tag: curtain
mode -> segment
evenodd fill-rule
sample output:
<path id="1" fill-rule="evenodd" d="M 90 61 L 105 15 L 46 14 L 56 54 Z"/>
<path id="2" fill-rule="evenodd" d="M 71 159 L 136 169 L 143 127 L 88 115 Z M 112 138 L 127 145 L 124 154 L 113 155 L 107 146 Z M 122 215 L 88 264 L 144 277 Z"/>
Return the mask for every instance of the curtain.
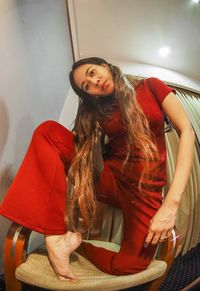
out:
<path id="1" fill-rule="evenodd" d="M 176 222 L 176 226 L 178 230 L 180 237 L 180 245 L 178 250 L 178 254 L 181 253 L 182 255 L 186 254 L 189 250 L 197 245 L 200 241 L 200 161 L 199 163 L 200 157 L 200 94 L 180 88 L 173 87 L 176 91 L 178 97 L 185 109 L 191 121 L 194 130 L 196 135 L 196 141 L 195 146 L 194 159 L 192 168 L 188 183 L 182 198 L 179 208 Z M 166 142 L 168 158 L 167 161 L 167 168 L 168 182 L 164 190 L 164 194 L 166 195 L 170 184 L 172 180 L 175 167 L 176 160 L 178 149 L 179 139 L 178 135 L 175 130 L 166 133 Z"/>

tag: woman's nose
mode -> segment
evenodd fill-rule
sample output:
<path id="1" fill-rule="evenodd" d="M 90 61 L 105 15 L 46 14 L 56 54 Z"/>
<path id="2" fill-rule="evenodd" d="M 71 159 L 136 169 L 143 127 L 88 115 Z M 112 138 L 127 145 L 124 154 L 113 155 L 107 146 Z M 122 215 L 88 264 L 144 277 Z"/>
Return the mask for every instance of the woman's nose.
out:
<path id="1" fill-rule="evenodd" d="M 99 87 L 100 81 L 101 80 L 97 79 L 95 81 L 95 86 L 98 87 Z"/>
<path id="2" fill-rule="evenodd" d="M 94 77 L 90 79 L 90 81 L 93 85 L 93 86 L 98 88 L 100 84 L 100 82 L 99 78 L 96 78 Z"/>

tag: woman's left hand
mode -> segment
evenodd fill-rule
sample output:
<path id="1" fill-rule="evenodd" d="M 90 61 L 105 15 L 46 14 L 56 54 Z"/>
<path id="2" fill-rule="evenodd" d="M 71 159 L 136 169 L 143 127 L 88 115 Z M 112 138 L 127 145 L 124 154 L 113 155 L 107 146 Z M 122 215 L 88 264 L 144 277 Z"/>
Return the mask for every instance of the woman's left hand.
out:
<path id="1" fill-rule="evenodd" d="M 153 217 L 150 222 L 150 224 L 148 234 L 145 240 L 144 247 L 147 247 L 150 243 L 154 245 L 158 243 L 160 241 L 164 240 L 171 235 L 172 230 L 175 224 L 176 215 L 177 209 L 178 207 L 174 205 L 168 205 L 164 202 L 162 205 Z"/>

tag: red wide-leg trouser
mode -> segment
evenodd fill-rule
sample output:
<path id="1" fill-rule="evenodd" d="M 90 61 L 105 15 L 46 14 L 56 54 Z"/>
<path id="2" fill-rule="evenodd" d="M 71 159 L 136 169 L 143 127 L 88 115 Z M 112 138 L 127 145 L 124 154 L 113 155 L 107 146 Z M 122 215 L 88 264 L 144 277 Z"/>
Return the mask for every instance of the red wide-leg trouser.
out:
<path id="1" fill-rule="evenodd" d="M 66 177 L 69 166 L 74 154 L 74 134 L 61 125 L 54 121 L 46 121 L 37 127 L 34 133 L 28 150 L 20 168 L 0 208 L 0 214 L 26 227 L 44 234 L 54 235 L 57 234 L 63 234 L 67 232 L 66 217 L 67 193 L 67 186 Z M 161 204 L 161 198 L 160 193 L 155 194 L 155 201 L 148 205 L 148 200 L 142 201 L 142 197 L 133 201 L 132 195 L 120 191 L 119 187 L 111 170 L 106 162 L 104 168 L 96 185 L 97 199 L 110 203 L 121 208 L 124 216 L 124 235 L 120 251 L 117 253 L 101 248 L 94 247 L 90 244 L 82 243 L 88 257 L 98 268 L 105 272 L 118 275 L 135 273 L 146 269 L 151 261 L 155 251 L 155 246 L 151 246 L 147 248 L 143 247 L 144 241 L 148 231 L 149 222 L 152 217 Z"/>

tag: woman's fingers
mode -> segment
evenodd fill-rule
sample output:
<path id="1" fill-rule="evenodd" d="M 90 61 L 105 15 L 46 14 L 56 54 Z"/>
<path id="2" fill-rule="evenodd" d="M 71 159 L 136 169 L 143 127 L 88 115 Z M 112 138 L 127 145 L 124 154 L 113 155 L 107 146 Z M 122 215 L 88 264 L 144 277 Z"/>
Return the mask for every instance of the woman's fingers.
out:
<path id="1" fill-rule="evenodd" d="M 167 238 L 171 236 L 171 230 L 170 230 L 166 232 L 161 233 L 163 234 L 157 233 L 155 233 L 151 231 L 150 230 L 145 240 L 144 246 L 145 248 L 149 246 L 149 244 L 155 245 L 156 244 L 159 242 L 164 242 Z"/>
<path id="2" fill-rule="evenodd" d="M 80 280 L 79 279 L 78 277 L 71 273 L 70 272 L 68 276 L 63 276 L 56 273 L 56 274 L 59 279 L 59 280 L 64 281 L 69 281 L 75 283 L 76 283 Z"/>
<path id="3" fill-rule="evenodd" d="M 167 235 L 168 239 L 170 237 L 172 237 L 172 229 L 170 229 L 171 230 L 168 230 Z"/>
<path id="4" fill-rule="evenodd" d="M 149 231 L 149 232 L 146 238 L 144 243 L 144 247 L 147 248 L 151 242 L 153 238 L 154 234 L 152 231 Z"/>
<path id="5" fill-rule="evenodd" d="M 161 238 L 160 234 L 154 234 L 154 236 L 151 242 L 152 245 L 154 245 L 158 243 L 160 238 Z"/>

